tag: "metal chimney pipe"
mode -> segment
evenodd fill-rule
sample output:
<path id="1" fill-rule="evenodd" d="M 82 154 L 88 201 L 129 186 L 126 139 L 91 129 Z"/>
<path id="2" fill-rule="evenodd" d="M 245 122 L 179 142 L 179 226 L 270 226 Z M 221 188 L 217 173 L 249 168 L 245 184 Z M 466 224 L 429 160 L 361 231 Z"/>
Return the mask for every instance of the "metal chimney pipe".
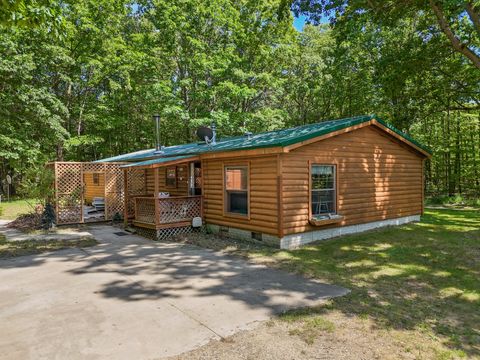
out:
<path id="1" fill-rule="evenodd" d="M 213 122 L 211 124 L 212 133 L 213 133 L 211 141 L 211 144 L 216 144 L 216 124 L 217 123 Z"/>
<path id="2" fill-rule="evenodd" d="M 160 116 L 159 114 L 155 114 L 154 113 L 153 118 L 155 122 L 156 142 L 156 152 L 161 152 L 162 148 L 160 140 Z"/>

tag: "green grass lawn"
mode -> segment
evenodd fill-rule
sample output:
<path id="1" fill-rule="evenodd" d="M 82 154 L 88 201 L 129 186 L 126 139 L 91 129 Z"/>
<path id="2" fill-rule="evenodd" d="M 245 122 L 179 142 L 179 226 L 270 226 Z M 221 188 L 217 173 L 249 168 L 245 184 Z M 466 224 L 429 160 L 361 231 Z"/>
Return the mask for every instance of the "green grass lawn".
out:
<path id="1" fill-rule="evenodd" d="M 14 200 L 6 203 L 3 198 L 0 204 L 0 219 L 10 220 L 14 220 L 18 215 L 34 211 L 33 207 L 36 201 L 30 199 Z"/>
<path id="2" fill-rule="evenodd" d="M 422 218 L 422 222 L 333 239 L 293 251 L 284 251 L 255 246 L 235 245 L 233 251 L 261 262 L 349 288 L 351 294 L 331 301 L 328 306 L 288 314 L 289 321 L 296 319 L 306 324 L 304 336 L 313 342 L 311 330 L 315 330 L 315 317 L 325 327 L 321 317 L 330 311 L 337 311 L 357 319 L 367 319 L 375 324 L 375 328 L 382 331 L 391 331 L 406 348 L 430 354 L 425 357 L 445 358 L 480 357 L 480 210 L 427 210 Z M 216 245 L 206 244 L 217 249 L 230 247 L 227 241 Z M 428 343 L 429 349 L 421 349 Z"/>

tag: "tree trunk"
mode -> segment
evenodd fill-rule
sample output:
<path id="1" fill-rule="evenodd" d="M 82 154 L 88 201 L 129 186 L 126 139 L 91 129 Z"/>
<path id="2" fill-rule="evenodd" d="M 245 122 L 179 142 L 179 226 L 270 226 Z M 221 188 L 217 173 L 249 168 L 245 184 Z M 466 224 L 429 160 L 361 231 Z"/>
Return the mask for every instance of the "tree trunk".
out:
<path id="1" fill-rule="evenodd" d="M 458 37 L 454 34 L 444 14 L 443 10 L 437 1 L 430 0 L 430 5 L 436 17 L 441 30 L 446 35 L 450 42 L 454 50 L 458 52 L 464 56 L 472 62 L 474 66 L 480 69 L 480 57 L 472 50 L 465 44 L 460 41 Z"/>

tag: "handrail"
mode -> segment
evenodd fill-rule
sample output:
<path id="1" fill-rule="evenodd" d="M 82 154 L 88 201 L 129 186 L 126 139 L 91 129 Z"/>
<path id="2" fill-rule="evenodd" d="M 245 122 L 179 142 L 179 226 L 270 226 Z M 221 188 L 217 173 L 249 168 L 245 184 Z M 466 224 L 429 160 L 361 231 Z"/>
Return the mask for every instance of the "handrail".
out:
<path id="1" fill-rule="evenodd" d="M 162 197 L 158 197 L 158 199 L 176 199 L 191 198 L 202 197 L 202 195 L 184 195 L 182 196 L 172 196 Z M 145 196 L 141 195 L 143 196 L 131 196 L 132 198 L 139 199 L 155 199 L 155 196 Z"/>
<path id="2" fill-rule="evenodd" d="M 156 198 L 152 196 L 140 196 L 134 197 L 135 201 L 135 220 L 145 223 L 159 225 L 170 224 L 190 221 L 195 217 L 201 217 L 203 212 L 203 199 L 202 195 L 189 195 L 187 196 L 177 196 Z M 155 201 L 157 201 L 157 206 Z"/>

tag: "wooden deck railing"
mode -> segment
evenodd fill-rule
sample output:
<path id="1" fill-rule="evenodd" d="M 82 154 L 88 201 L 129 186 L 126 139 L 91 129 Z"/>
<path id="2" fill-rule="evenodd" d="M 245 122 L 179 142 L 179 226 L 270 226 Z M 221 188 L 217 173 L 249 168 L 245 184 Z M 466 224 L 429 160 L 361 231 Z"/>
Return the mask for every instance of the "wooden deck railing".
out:
<path id="1" fill-rule="evenodd" d="M 138 222 L 160 226 L 191 221 L 195 217 L 201 217 L 203 209 L 202 206 L 202 196 L 182 196 L 178 197 L 173 197 L 159 198 L 155 199 L 154 197 L 135 197 L 135 221 Z M 155 215 L 155 201 L 159 202 L 158 203 L 157 207 L 158 211 Z"/>
<path id="2" fill-rule="evenodd" d="M 135 221 L 150 224 L 155 224 L 155 198 L 151 197 L 135 197 Z"/>

